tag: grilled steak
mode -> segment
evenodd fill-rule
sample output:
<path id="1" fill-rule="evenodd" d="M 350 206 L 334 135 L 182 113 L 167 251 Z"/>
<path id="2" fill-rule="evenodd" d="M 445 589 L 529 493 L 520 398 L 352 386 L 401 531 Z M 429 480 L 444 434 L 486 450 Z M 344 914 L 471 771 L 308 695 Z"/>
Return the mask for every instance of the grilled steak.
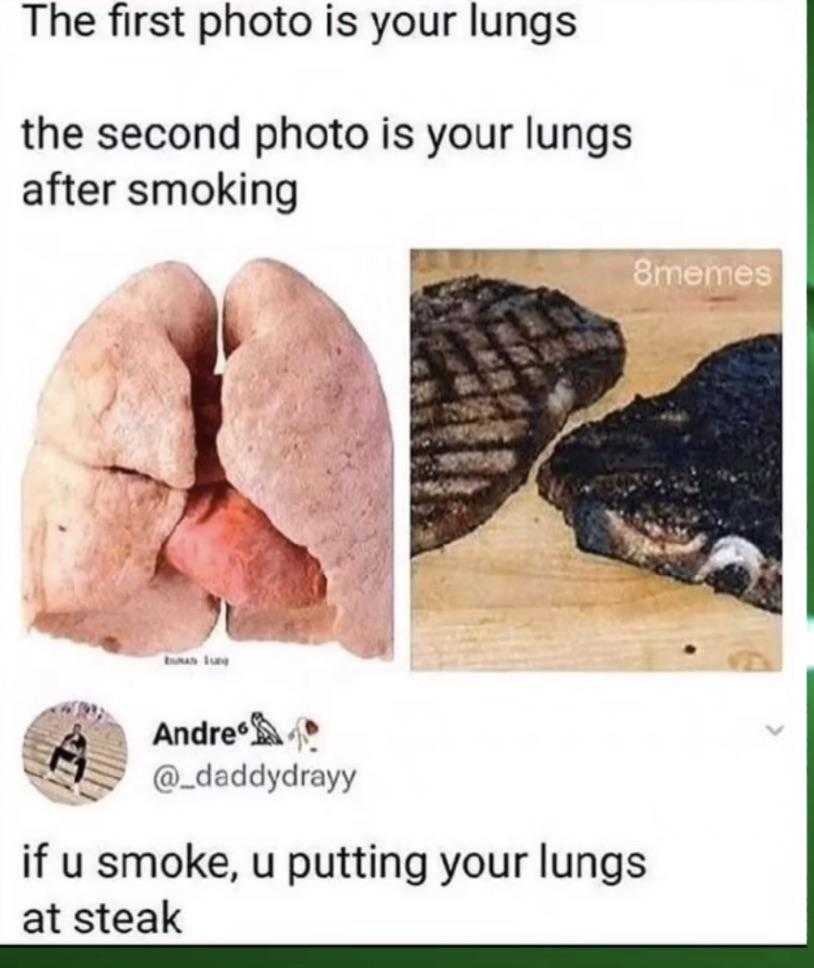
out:
<path id="1" fill-rule="evenodd" d="M 540 493 L 563 511 L 582 550 L 616 558 L 690 583 L 706 582 L 715 589 L 770 611 L 781 612 L 782 582 L 781 486 L 782 482 L 781 397 L 781 336 L 768 335 L 729 345 L 708 356 L 671 391 L 648 399 L 637 397 L 631 404 L 596 423 L 584 425 L 560 441 L 538 475 Z"/>
<path id="2" fill-rule="evenodd" d="M 531 289 L 508 282 L 469 277 L 447 281 L 418 290 L 411 298 L 411 476 L 412 554 L 430 550 L 463 536 L 489 518 L 526 479 L 537 456 L 562 427 L 571 412 L 596 400 L 620 378 L 624 356 L 624 343 L 617 324 L 588 311 L 561 293 L 544 288 Z"/>

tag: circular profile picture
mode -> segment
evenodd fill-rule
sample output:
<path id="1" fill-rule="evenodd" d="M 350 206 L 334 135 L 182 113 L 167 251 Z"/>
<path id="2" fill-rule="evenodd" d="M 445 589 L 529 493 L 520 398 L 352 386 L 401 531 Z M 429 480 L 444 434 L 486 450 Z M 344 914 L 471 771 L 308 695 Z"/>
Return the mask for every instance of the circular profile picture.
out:
<path id="1" fill-rule="evenodd" d="M 51 707 L 39 715 L 26 730 L 23 745 L 23 769 L 33 785 L 42 795 L 55 802 L 72 805 L 84 805 L 104 799 L 119 783 L 125 772 L 127 760 L 127 745 L 123 729 L 106 710 L 97 704 L 85 701 L 70 701 Z"/>

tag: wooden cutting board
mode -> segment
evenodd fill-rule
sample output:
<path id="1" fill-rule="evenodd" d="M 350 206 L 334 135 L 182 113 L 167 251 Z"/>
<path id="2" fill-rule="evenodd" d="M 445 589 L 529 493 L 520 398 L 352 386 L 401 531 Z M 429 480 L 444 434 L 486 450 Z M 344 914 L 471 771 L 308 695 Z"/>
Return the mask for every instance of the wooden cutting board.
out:
<path id="1" fill-rule="evenodd" d="M 706 586 L 691 586 L 575 549 L 574 534 L 557 510 L 537 496 L 535 466 L 528 481 L 490 520 L 465 537 L 441 549 L 418 556 L 412 563 L 412 666 L 424 670 L 778 670 L 781 666 L 781 618 L 714 592 Z M 623 251 L 424 251 L 413 253 L 412 289 L 444 279 L 474 273 L 560 289 L 589 308 L 620 322 L 628 349 L 625 370 L 620 382 L 594 406 L 572 416 L 564 432 L 628 404 L 635 394 L 650 395 L 668 390 L 710 352 L 736 340 L 780 329 L 781 264 L 779 252 Z M 671 281 L 648 286 L 647 263 L 673 269 Z M 698 285 L 697 266 L 711 271 Z"/>

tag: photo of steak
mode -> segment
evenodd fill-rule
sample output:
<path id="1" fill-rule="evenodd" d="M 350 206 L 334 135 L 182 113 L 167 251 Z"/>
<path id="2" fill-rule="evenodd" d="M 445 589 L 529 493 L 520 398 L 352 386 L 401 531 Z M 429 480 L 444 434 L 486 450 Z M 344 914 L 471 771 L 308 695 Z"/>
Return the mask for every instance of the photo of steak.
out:
<path id="1" fill-rule="evenodd" d="M 582 307 L 561 292 L 472 276 L 426 286 L 411 297 L 411 477 L 412 555 L 453 542 L 485 522 L 527 478 L 535 460 L 563 426 L 570 413 L 599 399 L 620 377 L 626 349 L 618 324 Z"/>
<path id="2" fill-rule="evenodd" d="M 773 613 L 782 611 L 782 527 L 781 336 L 775 333 L 733 343 L 709 355 L 670 391 L 650 398 L 637 397 L 629 405 L 562 438 L 538 473 L 539 494 L 562 510 L 581 550 L 627 562 L 688 583 L 707 583 L 715 589 Z"/>

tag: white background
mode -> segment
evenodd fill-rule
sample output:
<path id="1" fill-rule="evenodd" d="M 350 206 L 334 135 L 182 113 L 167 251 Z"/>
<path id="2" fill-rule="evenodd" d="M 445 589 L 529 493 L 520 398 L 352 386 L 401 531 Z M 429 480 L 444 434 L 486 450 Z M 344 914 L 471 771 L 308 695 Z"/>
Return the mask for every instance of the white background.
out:
<path id="1" fill-rule="evenodd" d="M 183 41 L 129 43 L 27 40 L 17 2 L 3 0 L 0 23 L 2 195 L 2 474 L 0 478 L 3 662 L 1 716 L 0 935 L 20 941 L 20 912 L 56 899 L 71 907 L 104 899 L 137 906 L 167 897 L 184 905 L 185 942 L 801 942 L 805 933 L 804 664 L 804 4 L 800 2 L 579 2 L 579 37 L 538 49 L 524 42 L 405 42 L 371 50 L 361 42 L 224 42 L 202 51 Z M 410 247 L 781 247 L 784 257 L 786 488 L 785 664 L 783 673 L 763 675 L 410 674 L 409 666 L 407 303 Z M 397 644 L 394 663 L 364 663 L 337 649 L 230 643 L 218 632 L 206 650 L 232 658 L 229 670 L 166 669 L 159 659 L 134 661 L 22 632 L 19 617 L 19 480 L 31 436 L 38 393 L 63 344 L 96 303 L 135 269 L 169 257 L 189 262 L 218 294 L 243 261 L 260 254 L 289 260 L 343 305 L 376 356 L 388 394 L 396 439 Z M 298 215 L 284 219 L 260 210 L 23 210 L 17 195 L 26 174 L 57 168 L 130 177 L 142 171 L 194 173 L 241 166 L 233 156 L 25 155 L 17 124 L 38 111 L 63 122 L 249 119 L 302 118 L 523 119 L 628 122 L 634 125 L 634 149 L 598 162 L 571 153 L 462 155 L 432 164 L 414 156 L 304 154 L 270 161 L 268 177 L 297 174 L 302 197 Z M 443 890 L 376 882 L 315 884 L 292 891 L 243 878 L 237 885 L 21 882 L 20 844 L 49 839 L 53 848 L 172 848 L 188 840 L 244 858 L 251 849 L 368 844 L 405 849 L 533 847 L 543 839 L 556 849 L 645 850 L 649 876 L 613 889 L 585 881 L 472 882 Z M 159 762 L 198 763 L 207 752 L 169 756 L 148 746 L 157 720 L 231 722 L 258 707 L 285 725 L 305 711 L 324 725 L 319 759 L 326 765 L 359 767 L 357 786 L 348 798 L 237 792 L 154 794 L 151 772 Z M 72 812 L 40 798 L 20 773 L 20 742 L 27 724 L 48 704 L 77 697 L 99 702 L 117 715 L 129 737 L 131 764 L 122 786 L 103 803 Z M 785 723 L 781 737 L 769 736 L 765 723 Z"/>

